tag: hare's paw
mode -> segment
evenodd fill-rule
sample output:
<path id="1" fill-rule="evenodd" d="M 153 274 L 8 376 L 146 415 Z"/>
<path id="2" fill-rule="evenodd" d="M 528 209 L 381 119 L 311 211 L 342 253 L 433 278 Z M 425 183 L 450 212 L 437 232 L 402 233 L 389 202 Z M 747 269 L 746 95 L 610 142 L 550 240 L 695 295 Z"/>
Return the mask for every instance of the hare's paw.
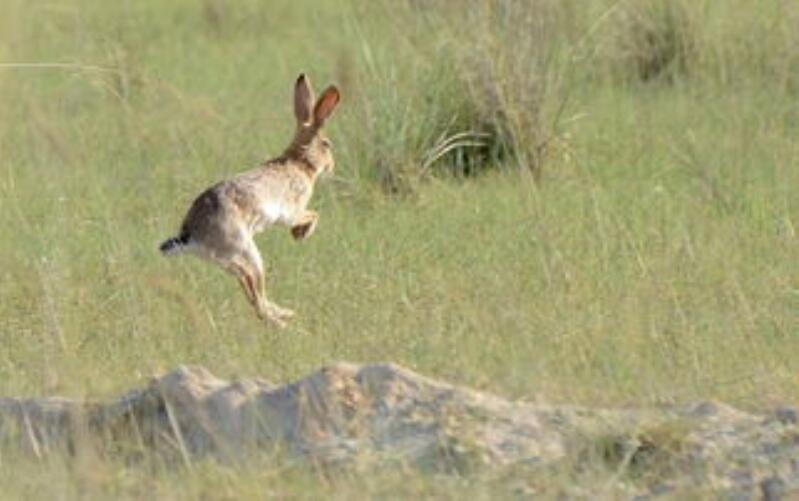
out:
<path id="1" fill-rule="evenodd" d="M 270 311 L 259 314 L 260 320 L 269 325 L 282 329 L 286 328 L 288 324 L 287 323 L 288 317 L 284 317 L 279 315 L 273 311 Z"/>
<path id="2" fill-rule="evenodd" d="M 296 225 L 290 228 L 292 236 L 295 240 L 302 240 L 308 237 L 310 233 L 311 223 L 301 225 Z"/>
<path id="3" fill-rule="evenodd" d="M 280 318 L 269 315 L 261 318 L 267 325 L 273 325 L 280 329 L 285 329 L 287 326 L 287 322 Z"/>
<path id="4" fill-rule="evenodd" d="M 264 308 L 260 316 L 262 320 L 269 324 L 272 324 L 280 328 L 286 328 L 288 320 L 295 316 L 295 312 L 293 310 L 279 306 L 273 303 L 268 303 Z"/>
<path id="5" fill-rule="evenodd" d="M 291 233 L 295 240 L 303 240 L 311 236 L 315 229 L 318 221 L 318 214 L 313 211 L 306 211 L 296 222 L 291 228 Z"/>
<path id="6" fill-rule="evenodd" d="M 272 307 L 271 314 L 276 317 L 280 319 L 287 319 L 295 317 L 295 313 L 293 310 L 275 305 L 273 303 Z"/>

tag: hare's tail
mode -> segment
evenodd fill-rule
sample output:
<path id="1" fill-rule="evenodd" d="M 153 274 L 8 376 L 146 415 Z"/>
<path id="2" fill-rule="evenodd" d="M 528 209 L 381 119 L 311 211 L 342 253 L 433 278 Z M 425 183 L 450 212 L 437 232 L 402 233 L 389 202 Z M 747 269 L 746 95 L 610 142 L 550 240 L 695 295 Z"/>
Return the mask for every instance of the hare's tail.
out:
<path id="1" fill-rule="evenodd" d="M 184 233 L 179 236 L 170 238 L 161 243 L 159 248 L 162 254 L 169 256 L 181 253 L 185 251 L 189 245 L 190 237 L 188 234 Z"/>

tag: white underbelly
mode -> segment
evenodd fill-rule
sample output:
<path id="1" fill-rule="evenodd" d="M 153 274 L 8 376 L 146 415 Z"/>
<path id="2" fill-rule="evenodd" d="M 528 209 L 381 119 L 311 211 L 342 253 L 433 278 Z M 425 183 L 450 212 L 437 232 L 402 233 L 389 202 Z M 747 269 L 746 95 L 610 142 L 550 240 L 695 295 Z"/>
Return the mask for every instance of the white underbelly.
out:
<path id="1" fill-rule="evenodd" d="M 258 217 L 254 225 L 254 231 L 258 232 L 263 231 L 266 227 L 278 224 L 287 226 L 291 226 L 294 220 L 294 209 L 279 202 L 266 202 L 260 206 Z"/>

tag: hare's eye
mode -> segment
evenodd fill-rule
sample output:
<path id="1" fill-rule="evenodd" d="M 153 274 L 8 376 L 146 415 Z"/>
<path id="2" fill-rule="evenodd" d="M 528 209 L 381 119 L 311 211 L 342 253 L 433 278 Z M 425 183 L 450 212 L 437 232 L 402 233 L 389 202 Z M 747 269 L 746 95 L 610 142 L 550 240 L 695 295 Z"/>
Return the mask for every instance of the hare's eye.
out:
<path id="1" fill-rule="evenodd" d="M 331 148 L 332 146 L 332 144 L 330 140 L 326 138 L 325 138 L 321 140 L 321 144 L 326 148 Z"/>

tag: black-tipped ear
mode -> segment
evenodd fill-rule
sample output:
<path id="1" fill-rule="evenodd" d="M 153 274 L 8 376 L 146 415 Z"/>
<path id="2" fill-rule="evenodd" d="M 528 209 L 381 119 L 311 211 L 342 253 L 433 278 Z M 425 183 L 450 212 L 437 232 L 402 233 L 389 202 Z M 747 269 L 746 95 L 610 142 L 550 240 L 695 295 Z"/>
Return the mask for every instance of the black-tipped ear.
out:
<path id="1" fill-rule="evenodd" d="M 316 104 L 313 111 L 314 124 L 321 125 L 329 118 L 339 103 L 341 98 L 340 92 L 336 86 L 331 85 L 323 92 Z"/>
<path id="2" fill-rule="evenodd" d="M 299 76 L 295 84 L 294 97 L 294 109 L 297 122 L 302 125 L 311 123 L 312 118 L 312 112 L 314 104 L 314 94 L 309 80 L 303 72 Z"/>

